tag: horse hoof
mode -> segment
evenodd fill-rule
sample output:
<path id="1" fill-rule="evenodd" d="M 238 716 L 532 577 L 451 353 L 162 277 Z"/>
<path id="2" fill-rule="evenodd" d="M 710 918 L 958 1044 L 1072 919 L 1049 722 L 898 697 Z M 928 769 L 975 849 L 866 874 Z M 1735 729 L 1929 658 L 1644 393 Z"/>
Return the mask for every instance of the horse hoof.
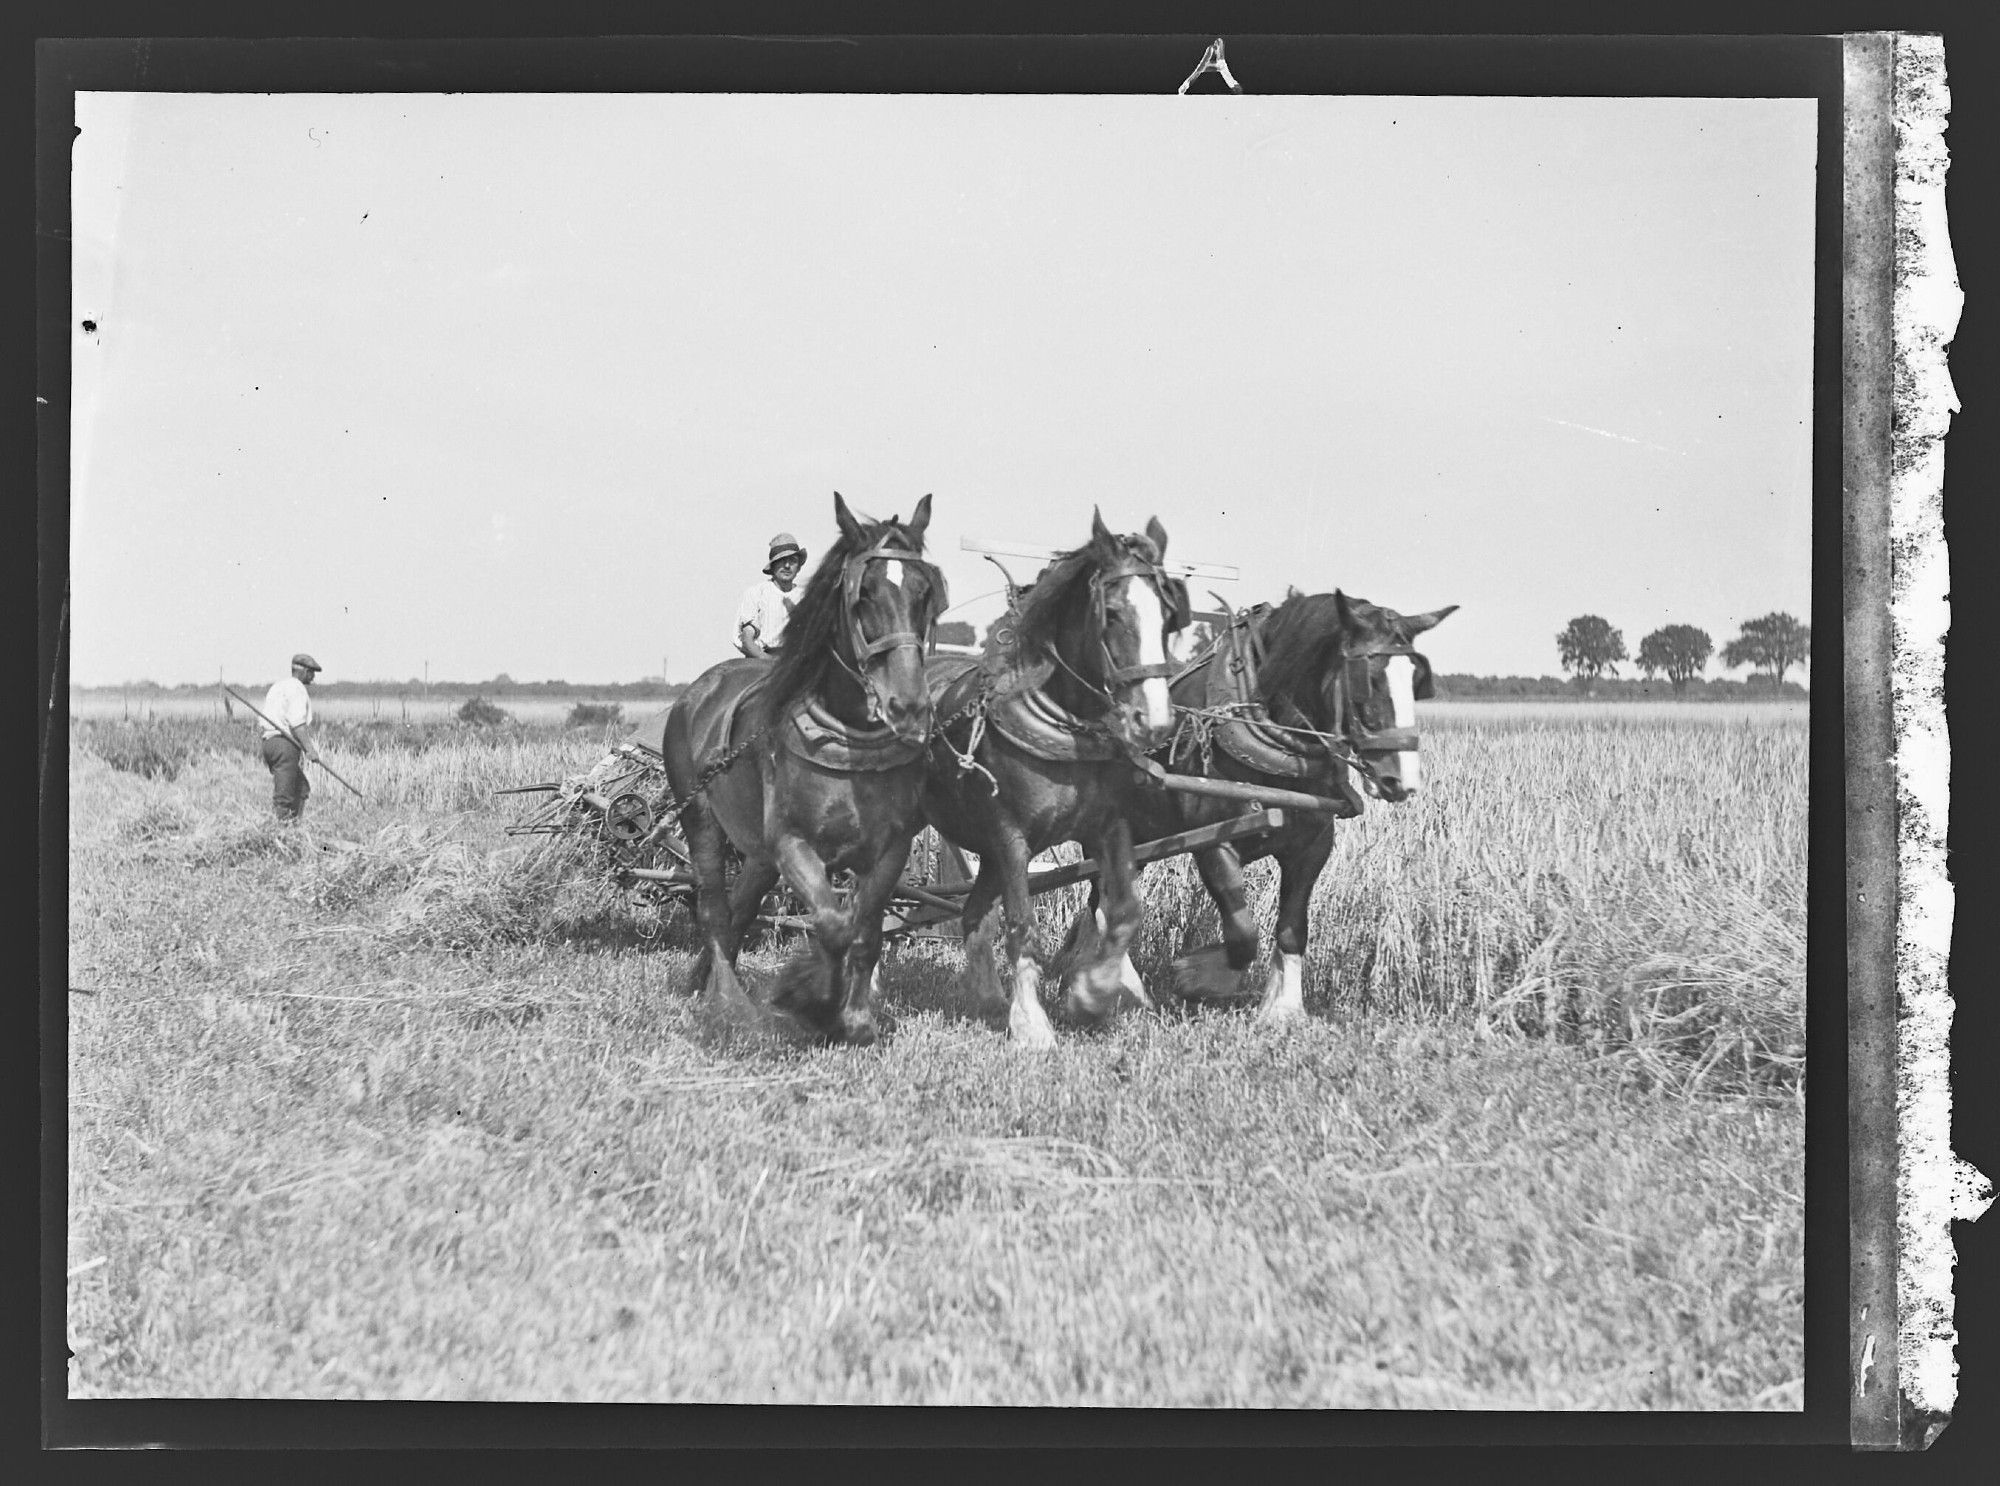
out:
<path id="1" fill-rule="evenodd" d="M 1258 1020 L 1268 1025 L 1303 1021 L 1306 1015 L 1303 999 L 1301 957 L 1281 954 L 1266 983 Z"/>
<path id="2" fill-rule="evenodd" d="M 1115 984 L 1106 991 L 1100 992 L 1090 985 L 1087 976 L 1077 976 L 1066 985 L 1064 1009 L 1066 1015 L 1076 1020 L 1091 1023 L 1104 1021 L 1117 1010 L 1123 987 Z"/>
<path id="3" fill-rule="evenodd" d="M 1045 1016 L 1022 1013 L 1017 1007 L 1009 1016 L 1008 1033 L 1011 1044 L 1017 1048 L 1028 1050 L 1050 1050 L 1056 1046 L 1056 1037 Z"/>
<path id="4" fill-rule="evenodd" d="M 1306 1013 L 1302 1004 L 1289 1001 L 1277 1001 L 1265 1005 L 1258 1011 L 1256 1021 L 1263 1025 L 1288 1025 L 1306 1020 Z"/>
<path id="5" fill-rule="evenodd" d="M 849 1046 L 866 1047 L 878 1041 L 879 1029 L 873 1016 L 858 1018 L 843 1018 L 841 1025 L 841 1040 Z"/>
<path id="6" fill-rule="evenodd" d="M 1228 962 L 1226 946 L 1215 944 L 1196 949 L 1174 960 L 1170 967 L 1173 991 L 1180 999 L 1192 1001 L 1240 1001 L 1249 993 L 1248 972 L 1232 968 Z"/>

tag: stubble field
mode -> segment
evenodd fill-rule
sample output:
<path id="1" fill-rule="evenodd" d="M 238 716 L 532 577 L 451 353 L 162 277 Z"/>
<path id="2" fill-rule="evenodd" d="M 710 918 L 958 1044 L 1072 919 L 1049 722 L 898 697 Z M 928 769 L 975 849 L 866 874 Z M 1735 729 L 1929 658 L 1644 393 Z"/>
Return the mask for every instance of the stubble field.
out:
<path id="1" fill-rule="evenodd" d="M 77 721 L 71 739 L 68 1304 L 72 1395 L 1504 1408 L 1798 1408 L 1801 1403 L 1806 728 L 1803 707 L 1433 706 L 1424 709 L 1427 793 L 1344 826 L 1315 900 L 1305 1026 L 1260 1028 L 1241 1010 L 1167 1007 L 1024 1056 L 958 999 L 955 945 L 907 944 L 884 959 L 889 1036 L 871 1050 L 747 1051 L 712 1044 L 686 995 L 686 935 L 641 939 L 629 912 L 530 838 L 508 838 L 495 788 L 580 772 L 604 753 L 601 732 L 332 726 L 325 751 L 367 802 L 317 780 L 307 828 L 277 830 L 247 732 L 215 720 Z M 1152 870 L 1138 967 L 1159 988 L 1170 957 L 1215 936 L 1213 913 L 1183 861 Z M 1059 939 L 1075 891 L 1045 899 L 1044 945 Z M 764 944 L 745 963 L 768 976 L 784 946 Z M 1268 929 L 1275 874 L 1252 869 Z"/>

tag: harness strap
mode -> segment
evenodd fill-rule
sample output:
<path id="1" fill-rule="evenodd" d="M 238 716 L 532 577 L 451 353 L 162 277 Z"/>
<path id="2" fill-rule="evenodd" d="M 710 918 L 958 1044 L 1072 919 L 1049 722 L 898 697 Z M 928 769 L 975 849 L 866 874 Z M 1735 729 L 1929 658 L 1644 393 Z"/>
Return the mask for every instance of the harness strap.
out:
<path id="1" fill-rule="evenodd" d="M 901 648 L 922 648 L 922 639 L 912 631 L 898 631 L 880 637 L 866 644 L 858 659 L 864 663 L 882 653 Z"/>
<path id="2" fill-rule="evenodd" d="M 1171 661 L 1161 663 L 1143 664 L 1111 669 L 1107 679 L 1107 687 L 1117 687 L 1138 680 L 1173 677 L 1177 668 Z"/>

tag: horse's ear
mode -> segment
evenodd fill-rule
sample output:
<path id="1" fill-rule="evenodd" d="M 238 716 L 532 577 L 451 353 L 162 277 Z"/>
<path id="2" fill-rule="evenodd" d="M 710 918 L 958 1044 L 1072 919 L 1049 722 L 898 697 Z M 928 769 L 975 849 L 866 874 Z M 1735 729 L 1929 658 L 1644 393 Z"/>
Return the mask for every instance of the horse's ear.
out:
<path id="1" fill-rule="evenodd" d="M 1091 537 L 1093 545 L 1108 547 L 1114 544 L 1114 536 L 1102 520 L 1100 509 L 1094 505 Z"/>
<path id="2" fill-rule="evenodd" d="M 1427 613 L 1405 617 L 1401 626 L 1409 636 L 1414 636 L 1430 629 L 1453 613 L 1460 606 L 1453 604 Z"/>
<path id="3" fill-rule="evenodd" d="M 1352 632 L 1356 625 L 1350 601 L 1341 589 L 1336 588 L 1333 595 L 1335 611 L 1343 632 Z"/>
<path id="4" fill-rule="evenodd" d="M 1166 530 L 1157 517 L 1150 517 L 1145 532 L 1155 547 L 1157 557 L 1163 558 L 1166 552 L 1168 539 Z"/>
<path id="5" fill-rule="evenodd" d="M 927 493 L 921 500 L 913 512 L 910 522 L 906 525 L 905 530 L 917 547 L 921 548 L 923 535 L 931 515 L 931 494 Z"/>
<path id="6" fill-rule="evenodd" d="M 840 493 L 836 490 L 834 497 L 836 521 L 843 536 L 853 546 L 863 546 L 863 535 L 860 524 Z"/>

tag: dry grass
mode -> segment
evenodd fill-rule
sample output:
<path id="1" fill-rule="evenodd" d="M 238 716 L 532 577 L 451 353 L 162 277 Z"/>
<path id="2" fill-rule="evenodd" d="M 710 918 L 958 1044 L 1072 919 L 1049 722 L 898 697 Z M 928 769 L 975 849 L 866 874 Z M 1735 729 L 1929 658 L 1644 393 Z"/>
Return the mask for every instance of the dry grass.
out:
<path id="1" fill-rule="evenodd" d="M 1313 903 L 1308 975 L 1309 1007 L 1364 1006 L 1402 1017 L 1470 1013 L 1483 1028 L 1571 1039 L 1616 1056 L 1629 1072 L 1673 1088 L 1797 1093 L 1804 1066 L 1807 740 L 1804 708 L 1467 706 L 1425 716 L 1426 792 L 1405 807 L 1377 807 L 1342 827 Z M 1137 957 L 1142 973 L 1219 933 L 1219 921 L 1184 858 L 1148 873 L 1149 915 Z M 1253 900 L 1267 932 L 1274 922 L 1278 873 L 1262 863 L 1252 868 Z"/>
<path id="2" fill-rule="evenodd" d="M 722 1053 L 705 1041 L 683 987 L 687 954 L 643 945 L 620 907 L 543 843 L 504 838 L 488 789 L 582 771 L 602 740 L 554 733 L 328 753 L 368 800 L 320 788 L 304 831 L 267 824 L 268 779 L 245 745 L 193 755 L 172 780 L 117 770 L 82 748 L 72 761 L 70 1307 L 75 1396 L 391 1397 L 1563 1408 L 1798 1408 L 1801 1369 L 1802 1133 L 1786 1039 L 1797 1035 L 1804 854 L 1803 724 L 1629 726 L 1567 708 L 1561 721 L 1440 715 L 1427 730 L 1433 793 L 1347 827 L 1316 904 L 1309 1025 L 1273 1034 L 1230 1012 L 1135 1017 L 1024 1058 L 958 1003 L 952 947 L 905 945 L 885 965 L 890 1036 L 876 1049 Z M 1154 872 L 1143 969 L 1205 932 L 1173 869 Z M 753 979 L 773 973 L 782 945 L 748 956 Z"/>

